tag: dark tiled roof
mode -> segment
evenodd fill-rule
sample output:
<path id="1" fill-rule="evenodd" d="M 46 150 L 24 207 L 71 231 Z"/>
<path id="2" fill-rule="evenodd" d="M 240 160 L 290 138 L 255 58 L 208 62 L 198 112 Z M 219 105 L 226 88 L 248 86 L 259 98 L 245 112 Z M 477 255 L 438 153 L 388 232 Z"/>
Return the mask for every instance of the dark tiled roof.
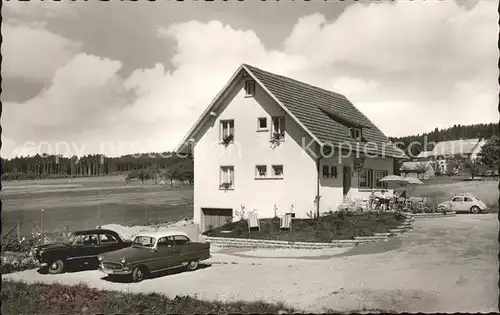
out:
<path id="1" fill-rule="evenodd" d="M 369 146 L 368 152 L 378 153 L 382 153 L 382 143 L 386 144 L 385 149 L 385 155 L 390 156 L 401 157 L 401 150 L 392 145 L 387 145 L 390 141 L 378 128 L 343 95 L 304 83 L 284 76 L 274 74 L 245 64 L 244 66 L 309 130 L 323 143 L 330 142 L 336 145 L 339 143 L 350 143 L 354 149 L 357 143 L 349 137 L 349 127 L 345 122 L 363 126 L 363 141 L 377 143 L 378 150 L 374 150 L 373 146 Z M 336 115 L 339 119 L 332 117 Z"/>

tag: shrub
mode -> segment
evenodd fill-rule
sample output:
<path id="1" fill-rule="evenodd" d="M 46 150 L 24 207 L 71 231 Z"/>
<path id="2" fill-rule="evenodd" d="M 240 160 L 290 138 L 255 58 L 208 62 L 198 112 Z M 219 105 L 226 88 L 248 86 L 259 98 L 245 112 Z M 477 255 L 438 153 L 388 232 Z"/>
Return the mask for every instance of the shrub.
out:
<path id="1" fill-rule="evenodd" d="M 348 211 L 343 209 L 339 211 L 338 210 L 337 215 L 338 219 L 343 220 L 346 215 L 346 214 Z"/>
<path id="2" fill-rule="evenodd" d="M 33 257 L 26 255 L 14 255 L 10 253 L 3 252 L 1 259 L 1 274 L 6 274 L 14 272 L 25 271 L 23 270 L 33 269 L 37 267 L 37 263 Z"/>
<path id="3" fill-rule="evenodd" d="M 332 231 L 328 230 L 321 230 L 317 232 L 317 236 L 320 241 L 325 242 L 331 242 L 331 239 L 332 241 L 334 235 Z"/>
<path id="4" fill-rule="evenodd" d="M 82 284 L 74 286 L 66 286 L 56 283 L 48 285 L 39 283 L 29 284 L 18 282 L 2 281 L 2 290 L 1 294 L 2 304 L 2 312 L 6 314 L 79 314 L 84 313 L 93 314 L 98 313 L 107 314 L 209 314 L 232 313 L 236 314 L 259 313 L 263 314 L 294 313 L 294 309 L 286 307 L 282 303 L 272 304 L 261 301 L 248 302 L 238 301 L 231 302 L 211 301 L 204 301 L 188 296 L 176 296 L 172 298 L 157 294 L 136 294 L 113 291 L 101 291 Z"/>
<path id="5" fill-rule="evenodd" d="M 233 231 L 236 236 L 240 236 L 245 234 L 249 234 L 246 232 L 248 232 L 247 230 L 240 226 L 237 226 Z"/>
<path id="6" fill-rule="evenodd" d="M 404 220 L 405 217 L 401 212 L 397 211 L 395 212 L 394 213 L 394 217 L 397 221 Z"/>

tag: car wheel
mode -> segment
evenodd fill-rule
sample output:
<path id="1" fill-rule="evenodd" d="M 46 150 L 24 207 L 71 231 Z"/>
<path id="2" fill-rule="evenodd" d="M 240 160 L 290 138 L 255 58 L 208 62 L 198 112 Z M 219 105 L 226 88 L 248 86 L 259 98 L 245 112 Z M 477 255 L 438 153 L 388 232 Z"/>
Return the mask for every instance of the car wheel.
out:
<path id="1" fill-rule="evenodd" d="M 57 260 L 48 265 L 48 270 L 50 274 L 58 274 L 63 272 L 64 268 L 64 264 L 62 260 Z"/>
<path id="2" fill-rule="evenodd" d="M 196 260 L 192 260 L 194 261 L 189 261 L 186 267 L 188 271 L 193 271 L 197 269 L 199 264 L 200 263 Z"/>
<path id="3" fill-rule="evenodd" d="M 141 282 L 145 277 L 145 273 L 143 269 L 138 267 L 137 267 L 133 269 L 132 274 L 132 278 L 133 282 Z"/>
<path id="4" fill-rule="evenodd" d="M 476 206 L 472 206 L 470 210 L 472 214 L 473 213 L 476 214 L 480 212 L 480 208 Z"/>

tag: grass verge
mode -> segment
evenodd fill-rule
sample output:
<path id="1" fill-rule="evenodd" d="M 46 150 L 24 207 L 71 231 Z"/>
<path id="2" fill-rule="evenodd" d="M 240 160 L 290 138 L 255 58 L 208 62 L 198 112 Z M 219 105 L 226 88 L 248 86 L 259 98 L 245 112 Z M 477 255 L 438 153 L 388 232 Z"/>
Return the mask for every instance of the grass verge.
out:
<path id="1" fill-rule="evenodd" d="M 352 239 L 356 236 L 371 236 L 375 233 L 383 233 L 395 228 L 403 222 L 405 217 L 398 213 L 386 212 L 388 213 L 365 213 L 357 215 L 351 212 L 339 212 L 315 219 L 293 219 L 291 230 L 280 230 L 280 218 L 260 219 L 260 231 L 256 230 L 249 232 L 247 221 L 241 221 L 229 223 L 217 228 L 204 232 L 203 235 L 217 237 L 279 240 L 299 242 L 329 242 L 333 240 Z"/>
<path id="2" fill-rule="evenodd" d="M 116 291 L 101 291 L 82 284 L 74 286 L 66 286 L 58 284 L 30 284 L 7 281 L 2 281 L 1 297 L 2 301 L 2 314 L 96 314 L 100 313 L 107 314 L 182 314 L 259 313 L 294 313 L 293 309 L 286 307 L 282 303 L 274 304 L 261 301 L 247 302 L 238 301 L 234 302 L 204 301 L 188 296 L 177 296 L 173 299 L 157 294 L 141 294 L 123 293 Z"/>

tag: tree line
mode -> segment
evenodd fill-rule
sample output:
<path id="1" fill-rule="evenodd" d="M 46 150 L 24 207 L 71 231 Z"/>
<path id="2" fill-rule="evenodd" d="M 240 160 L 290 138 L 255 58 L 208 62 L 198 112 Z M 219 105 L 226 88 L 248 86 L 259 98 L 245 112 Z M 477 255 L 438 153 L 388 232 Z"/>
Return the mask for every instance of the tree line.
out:
<path id="1" fill-rule="evenodd" d="M 54 155 L 46 155 L 24 156 L 7 159 L 1 158 L 2 172 L 2 180 L 15 180 L 32 179 L 86 177 L 125 174 L 129 174 L 134 171 L 147 170 L 148 175 L 153 177 L 158 173 L 167 173 L 175 170 L 177 174 L 187 174 L 186 180 L 189 180 L 189 172 L 192 172 L 193 166 L 193 160 L 189 157 L 183 157 L 167 152 L 155 153 L 126 155 L 118 157 L 109 157 L 99 154 L 91 154 L 80 157 L 74 156 L 70 157 L 66 157 Z"/>

